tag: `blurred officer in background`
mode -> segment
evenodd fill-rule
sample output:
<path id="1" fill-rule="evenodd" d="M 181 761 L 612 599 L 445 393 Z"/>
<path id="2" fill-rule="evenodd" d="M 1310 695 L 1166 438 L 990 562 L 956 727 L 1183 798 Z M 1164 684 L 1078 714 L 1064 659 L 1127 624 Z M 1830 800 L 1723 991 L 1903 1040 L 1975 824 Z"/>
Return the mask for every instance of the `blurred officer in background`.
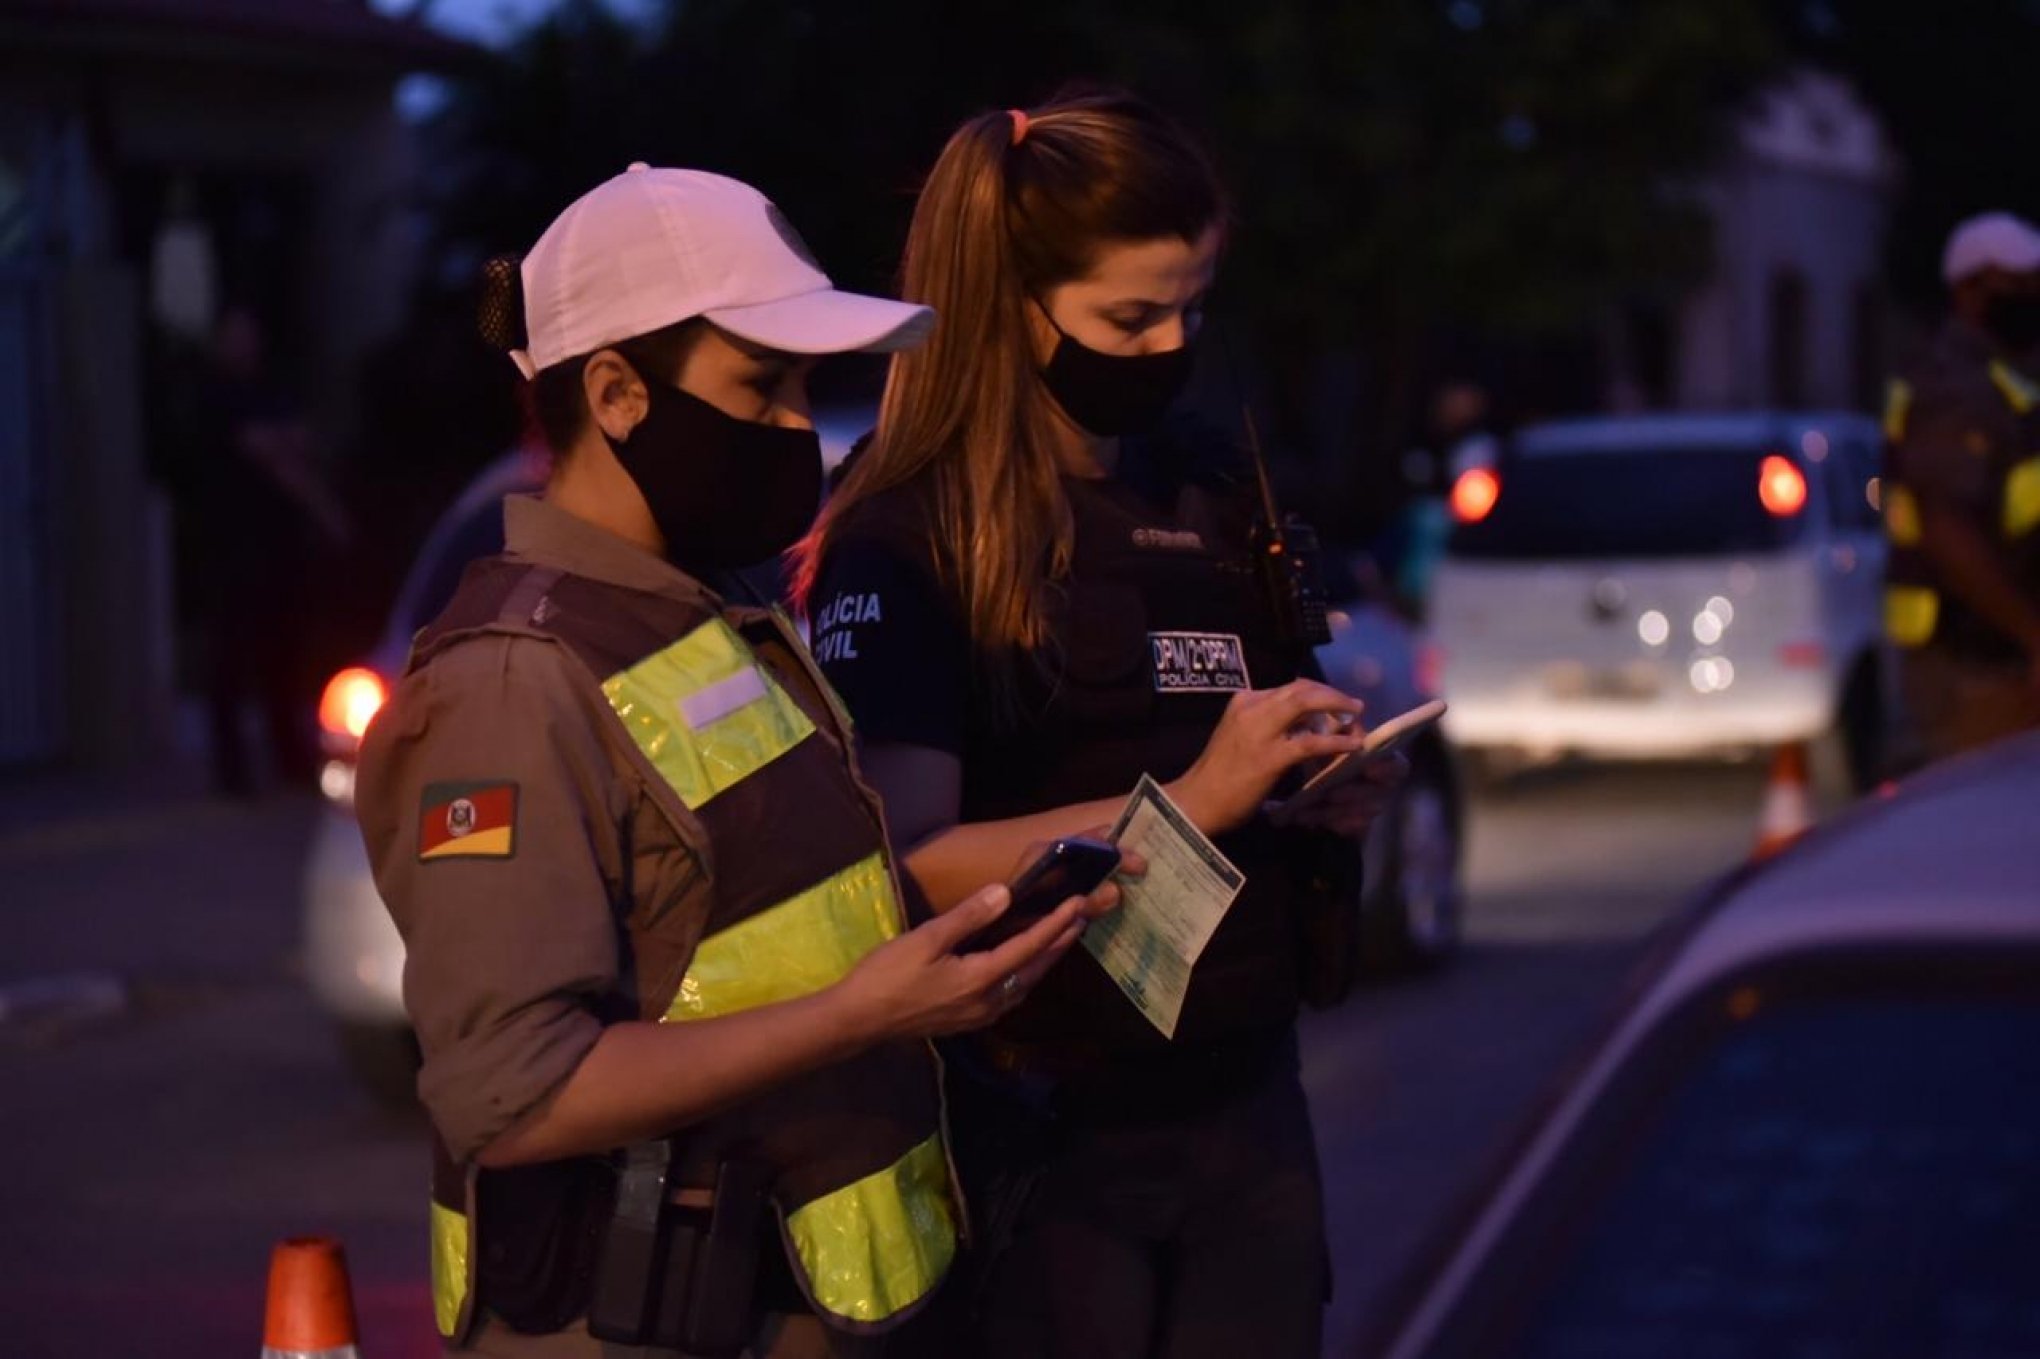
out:
<path id="1" fill-rule="evenodd" d="M 453 1351 L 516 1356 L 893 1353 L 911 1341 L 956 1252 L 958 1222 L 929 1037 L 979 1026 L 1011 1009 L 1114 891 L 1071 901 L 995 950 L 958 954 L 957 944 L 1007 906 L 1003 887 L 976 892 L 943 918 L 908 931 L 877 800 L 859 782 L 841 712 L 783 614 L 725 606 L 700 577 L 769 559 L 800 537 L 816 507 L 823 466 L 804 391 L 812 355 L 916 344 L 930 328 L 928 309 L 835 291 L 773 205 L 750 187 L 712 174 L 636 166 L 571 204 L 521 263 L 495 261 L 484 324 L 524 373 L 556 467 L 544 495 L 506 502 L 506 554 L 474 564 L 443 614 L 418 635 L 406 676 L 364 742 L 357 803 L 378 884 L 408 946 L 405 999 L 424 1054 L 420 1093 L 437 1133 L 431 1233 L 436 1321 Z"/>
<path id="2" fill-rule="evenodd" d="M 1990 213 L 1960 223 L 1947 242 L 1943 274 L 1951 290 L 1951 314 L 1922 363 L 1891 384 L 1885 418 L 1889 447 L 1882 502 L 1891 547 L 1886 594 L 1887 634 L 1899 652 L 1902 690 L 1931 759 L 1957 753 L 2040 724 L 2040 389 L 2031 366 L 2040 337 L 2040 229 L 2008 213 Z"/>

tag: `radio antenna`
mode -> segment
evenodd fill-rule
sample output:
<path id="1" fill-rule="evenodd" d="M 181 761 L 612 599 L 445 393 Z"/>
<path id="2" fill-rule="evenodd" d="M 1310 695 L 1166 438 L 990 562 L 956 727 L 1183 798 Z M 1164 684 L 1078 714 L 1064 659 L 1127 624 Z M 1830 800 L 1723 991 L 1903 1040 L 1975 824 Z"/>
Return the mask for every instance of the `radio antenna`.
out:
<path id="1" fill-rule="evenodd" d="M 1252 405 L 1228 336 L 1228 326 L 1214 326 L 1229 379 L 1238 404 L 1243 432 L 1255 472 L 1259 497 L 1271 542 L 1279 552 L 1283 534 L 1283 520 L 1275 494 L 1268 464 L 1260 439 Z"/>

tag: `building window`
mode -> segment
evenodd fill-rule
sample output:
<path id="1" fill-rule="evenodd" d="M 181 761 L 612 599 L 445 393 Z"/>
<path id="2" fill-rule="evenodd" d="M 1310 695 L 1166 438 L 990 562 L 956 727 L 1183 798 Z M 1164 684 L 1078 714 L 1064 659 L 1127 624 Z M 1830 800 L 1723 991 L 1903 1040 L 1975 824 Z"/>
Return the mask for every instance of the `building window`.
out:
<path id="1" fill-rule="evenodd" d="M 1769 325 L 1770 400 L 1773 405 L 1782 408 L 1800 407 L 1806 403 L 1807 287 L 1804 276 L 1796 269 L 1786 268 L 1774 273 L 1770 290 Z"/>

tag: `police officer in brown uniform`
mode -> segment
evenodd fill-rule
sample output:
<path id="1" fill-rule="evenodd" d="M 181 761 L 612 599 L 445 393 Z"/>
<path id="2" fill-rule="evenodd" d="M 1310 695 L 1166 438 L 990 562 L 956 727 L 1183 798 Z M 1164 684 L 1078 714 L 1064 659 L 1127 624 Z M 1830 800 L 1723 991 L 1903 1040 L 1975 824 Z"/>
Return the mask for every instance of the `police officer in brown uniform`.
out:
<path id="1" fill-rule="evenodd" d="M 1891 384 L 1885 415 L 1889 452 L 1882 501 L 1890 547 L 1886 599 L 1887 634 L 1899 653 L 1902 690 L 1931 758 L 1940 758 L 2040 724 L 2040 389 L 2030 366 L 2040 339 L 2040 229 L 2007 213 L 1990 213 L 1965 221 L 1951 234 L 1944 256 L 1944 276 L 1951 290 L 1951 314 L 1922 364 Z"/>
<path id="2" fill-rule="evenodd" d="M 997 949 L 958 953 L 958 945 L 1008 905 L 998 886 L 911 930 L 877 801 L 859 778 L 842 712 L 782 614 L 725 605 L 700 577 L 768 559 L 799 537 L 816 508 L 822 462 L 804 398 L 811 355 L 915 344 L 933 319 L 927 309 L 835 291 L 772 205 L 752 188 L 712 174 L 635 166 L 570 205 L 517 268 L 498 271 L 519 364 L 557 462 L 545 495 L 506 503 L 507 552 L 473 565 L 446 611 L 417 637 L 407 673 L 364 743 L 358 808 L 378 884 L 408 946 L 405 999 L 425 1056 L 419 1087 L 437 1136 L 430 1233 L 436 1318 L 450 1350 L 490 1355 L 857 1354 L 910 1339 L 956 1254 L 960 1223 L 928 1037 L 977 1027 L 1010 1010 L 1115 893 L 1072 900 Z"/>

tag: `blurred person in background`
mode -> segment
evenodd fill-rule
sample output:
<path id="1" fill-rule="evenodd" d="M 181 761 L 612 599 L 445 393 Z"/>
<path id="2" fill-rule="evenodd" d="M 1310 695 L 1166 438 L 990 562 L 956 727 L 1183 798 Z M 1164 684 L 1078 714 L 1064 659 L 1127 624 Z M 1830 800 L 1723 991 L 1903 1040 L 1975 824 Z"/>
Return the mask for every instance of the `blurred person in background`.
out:
<path id="1" fill-rule="evenodd" d="M 2008 213 L 1988 213 L 1960 223 L 1946 243 L 1943 273 L 1951 294 L 1951 313 L 1922 361 L 1890 384 L 1885 419 L 1889 449 L 1882 496 L 1890 553 L 1886 597 L 1887 634 L 1899 652 L 1902 692 L 1930 758 L 1944 757 L 2040 724 L 2040 387 L 2033 364 L 2040 341 L 2040 229 Z"/>
<path id="2" fill-rule="evenodd" d="M 433 1121 L 432 1268 L 436 1321 L 452 1352 L 559 1359 L 742 1352 L 764 1359 L 850 1354 L 948 1354 L 933 1305 L 957 1249 L 958 1222 L 929 1037 L 979 1026 L 1015 1005 L 1117 889 L 1070 900 L 996 949 L 957 951 L 1009 904 L 1004 888 L 976 889 L 948 916 L 909 930 L 878 804 L 860 781 L 841 711 L 783 614 L 726 605 L 701 578 L 774 558 L 808 527 L 822 486 L 822 451 L 808 412 L 807 378 L 818 354 L 904 348 L 927 333 L 928 309 L 836 291 L 776 208 L 753 188 L 717 175 L 636 165 L 570 204 L 523 261 L 493 261 L 484 328 L 521 370 L 554 465 L 544 493 L 505 501 L 506 553 L 474 563 L 442 614 L 418 634 L 406 673 L 363 743 L 356 803 L 378 886 L 407 946 L 403 997 L 424 1057 L 418 1092 Z"/>
<path id="3" fill-rule="evenodd" d="M 1113 820 L 1145 773 L 1246 877 L 1196 964 L 1172 1036 L 1150 1022 L 1087 951 L 1072 952 L 1029 1000 L 951 1062 L 959 1132 L 982 1232 L 981 1354 L 1018 1359 L 1316 1355 L 1330 1278 L 1312 1126 L 1299 1075 L 1295 1020 L 1315 962 L 1336 964 L 1338 949 L 1309 947 L 1310 921 L 1344 912 L 1357 900 L 1359 842 L 1396 775 L 1346 784 L 1306 826 L 1273 826 L 1262 804 L 1292 767 L 1357 746 L 1359 701 L 1319 682 L 1254 570 L 1248 543 L 1257 508 L 1251 464 L 1227 443 L 1161 428 L 1184 379 L 1227 228 L 1223 195 L 1204 153 L 1159 112 L 1130 96 L 1105 93 L 972 118 L 950 138 L 918 199 L 903 263 L 903 292 L 940 315 L 929 345 L 894 361 L 876 432 L 805 545 L 799 576 L 819 658 L 856 720 L 865 763 L 914 877 L 939 911 L 1035 841 Z M 1034 1149 L 994 1147 L 1044 1094 L 1053 1125 Z"/>
<path id="4" fill-rule="evenodd" d="M 1429 418 L 1430 436 L 1427 442 L 1406 452 L 1402 466 L 1408 498 L 1398 523 L 1395 583 L 1398 599 L 1409 616 L 1421 620 L 1426 614 L 1432 577 L 1444 553 L 1451 529 L 1450 494 L 1459 477 L 1475 467 L 1493 469 L 1499 460 L 1499 444 L 1488 423 L 1489 399 L 1485 388 L 1472 381 L 1453 381 L 1442 386 L 1434 396 Z"/>
<path id="5" fill-rule="evenodd" d="M 184 514 L 206 654 L 213 779 L 218 792 L 241 797 L 256 791 L 255 764 L 244 733 L 250 703 L 260 709 L 271 773 L 289 783 L 309 782 L 314 767 L 311 681 L 302 660 L 306 630 L 318 621 L 306 598 L 307 572 L 318 549 L 345 547 L 352 533 L 348 516 L 318 470 L 311 435 L 299 403 L 277 376 L 265 329 L 253 309 L 229 304 L 218 317 L 197 400 L 188 405 L 197 426 Z"/>

